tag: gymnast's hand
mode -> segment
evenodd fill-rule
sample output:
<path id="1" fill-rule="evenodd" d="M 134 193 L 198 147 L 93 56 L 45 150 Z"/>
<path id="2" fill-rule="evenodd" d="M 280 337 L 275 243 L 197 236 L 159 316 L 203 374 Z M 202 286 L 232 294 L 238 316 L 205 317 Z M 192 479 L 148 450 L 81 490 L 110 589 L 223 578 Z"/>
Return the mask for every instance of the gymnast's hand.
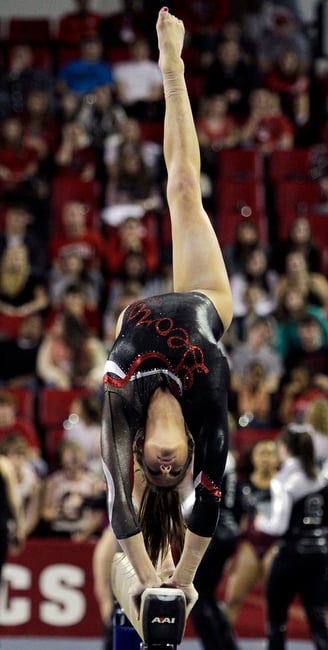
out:
<path id="1" fill-rule="evenodd" d="M 131 586 L 129 590 L 129 594 L 132 599 L 137 620 L 139 620 L 140 616 L 141 596 L 145 589 L 150 588 L 155 588 L 163 586 L 159 577 L 154 577 L 154 579 L 150 581 L 146 584 L 139 581 L 137 581 Z"/>
<path id="2" fill-rule="evenodd" d="M 168 580 L 163 584 L 161 586 L 165 587 L 181 589 L 184 593 L 186 600 L 186 618 L 192 609 L 198 598 L 198 594 L 193 584 L 193 583 L 183 585 L 179 584 L 175 581 L 173 577 Z"/>

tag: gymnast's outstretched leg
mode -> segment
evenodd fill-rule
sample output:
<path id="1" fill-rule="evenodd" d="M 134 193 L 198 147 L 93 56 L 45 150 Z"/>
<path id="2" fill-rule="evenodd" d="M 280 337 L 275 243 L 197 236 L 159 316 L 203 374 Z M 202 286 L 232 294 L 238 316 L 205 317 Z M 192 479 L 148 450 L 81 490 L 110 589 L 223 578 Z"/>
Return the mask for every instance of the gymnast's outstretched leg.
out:
<path id="1" fill-rule="evenodd" d="M 218 241 L 210 221 L 202 205 L 200 181 L 200 154 L 198 140 L 184 76 L 184 66 L 182 55 L 184 28 L 182 21 L 171 15 L 164 7 L 159 13 L 157 24 L 159 51 L 159 66 L 162 72 L 165 98 L 164 153 L 168 176 L 167 196 L 171 219 L 172 229 L 174 290 L 180 292 L 195 290 L 204 291 L 213 301 L 225 326 L 229 325 L 231 318 L 231 295 L 228 277 Z"/>

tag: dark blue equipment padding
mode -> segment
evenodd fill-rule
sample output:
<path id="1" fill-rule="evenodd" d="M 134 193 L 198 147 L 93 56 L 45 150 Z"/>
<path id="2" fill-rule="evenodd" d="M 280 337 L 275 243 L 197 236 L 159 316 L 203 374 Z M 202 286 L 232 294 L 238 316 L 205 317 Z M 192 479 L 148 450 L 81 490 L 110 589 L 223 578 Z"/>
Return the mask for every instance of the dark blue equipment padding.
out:
<path id="1" fill-rule="evenodd" d="M 126 617 L 122 609 L 117 609 L 114 619 L 113 642 L 113 650 L 140 650 L 141 639 Z"/>

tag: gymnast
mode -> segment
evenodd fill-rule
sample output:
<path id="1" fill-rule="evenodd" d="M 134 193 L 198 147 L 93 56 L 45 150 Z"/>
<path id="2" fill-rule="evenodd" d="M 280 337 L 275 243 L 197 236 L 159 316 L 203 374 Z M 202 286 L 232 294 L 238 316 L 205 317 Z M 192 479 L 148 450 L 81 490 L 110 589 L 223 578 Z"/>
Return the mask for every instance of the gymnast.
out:
<path id="1" fill-rule="evenodd" d="M 219 515 L 220 489 L 228 449 L 227 392 L 229 381 L 228 365 L 217 344 L 232 319 L 232 301 L 228 277 L 217 238 L 202 204 L 200 184 L 200 155 L 193 117 L 185 82 L 182 52 L 184 37 L 184 24 L 164 7 L 159 12 L 156 28 L 159 48 L 159 66 L 162 72 L 165 98 L 164 153 L 167 170 L 167 198 L 172 226 L 173 292 L 140 300 L 128 306 L 118 319 L 116 338 L 105 366 L 104 384 L 105 390 L 102 427 L 102 457 L 107 486 L 108 509 L 111 526 L 123 552 L 116 565 L 113 590 L 122 607 L 138 620 L 141 596 L 147 587 L 175 587 L 184 591 L 187 616 L 198 597 L 192 582 L 198 566 L 215 531 Z M 192 465 L 195 495 L 194 505 L 186 528 L 182 517 L 180 488 Z"/>

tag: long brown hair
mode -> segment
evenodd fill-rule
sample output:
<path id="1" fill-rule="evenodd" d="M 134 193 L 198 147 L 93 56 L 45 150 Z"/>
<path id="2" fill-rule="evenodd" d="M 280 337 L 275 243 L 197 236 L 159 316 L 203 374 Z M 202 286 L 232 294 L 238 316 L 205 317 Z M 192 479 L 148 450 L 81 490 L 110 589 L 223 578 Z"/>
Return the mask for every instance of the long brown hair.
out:
<path id="1" fill-rule="evenodd" d="M 282 433 L 280 437 L 280 441 L 285 444 L 291 456 L 298 458 L 307 477 L 310 479 L 316 478 L 318 472 L 315 461 L 313 440 L 305 425 L 290 424 Z"/>
<path id="2" fill-rule="evenodd" d="M 144 538 L 147 552 L 154 566 L 167 555 L 172 540 L 176 551 L 179 555 L 183 547 L 185 532 L 185 525 L 182 514 L 180 503 L 180 495 L 177 489 L 171 488 L 164 489 L 148 484 L 145 487 L 141 502 L 139 514 L 139 519 L 141 528 Z"/>
<path id="3" fill-rule="evenodd" d="M 186 526 L 183 517 L 181 507 L 181 499 L 178 486 L 183 480 L 191 463 L 194 446 L 194 441 L 186 425 L 185 425 L 188 442 L 188 456 L 182 471 L 178 478 L 167 487 L 157 486 L 150 482 L 144 473 L 145 483 L 139 509 L 139 522 L 143 535 L 147 552 L 154 566 L 167 555 L 171 542 L 177 554 L 181 553 L 183 546 Z M 136 437 L 133 448 L 138 465 L 142 472 L 144 463 L 143 452 L 143 430 L 139 430 Z"/>

